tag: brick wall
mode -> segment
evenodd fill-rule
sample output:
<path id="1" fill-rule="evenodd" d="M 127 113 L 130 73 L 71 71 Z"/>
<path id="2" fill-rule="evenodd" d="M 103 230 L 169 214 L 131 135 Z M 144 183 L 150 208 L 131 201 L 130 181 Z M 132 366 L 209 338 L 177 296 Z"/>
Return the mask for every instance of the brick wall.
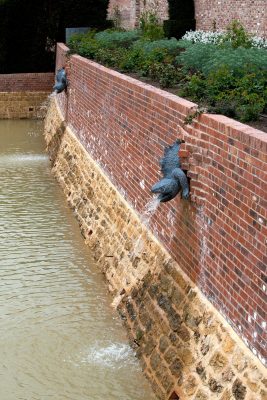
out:
<path id="1" fill-rule="evenodd" d="M 256 357 L 250 352 L 227 323 L 195 286 L 155 238 L 114 186 L 104 172 L 81 144 L 71 128 L 64 121 L 64 117 L 58 106 L 58 95 L 50 101 L 44 127 L 44 133 L 53 173 L 62 189 L 66 199 L 78 222 L 86 244 L 90 248 L 92 257 L 105 276 L 113 296 L 112 306 L 116 307 L 127 329 L 130 342 L 140 360 L 144 372 L 150 381 L 159 400 L 230 400 L 266 400 L 266 370 Z"/>
<path id="2" fill-rule="evenodd" d="M 139 13 L 137 2 L 136 0 L 110 0 L 109 2 L 108 13 L 108 19 L 114 19 L 114 16 L 115 10 L 119 10 L 119 14 L 120 22 L 121 26 L 127 29 L 133 29 L 135 26 L 137 22 L 138 13 Z"/>
<path id="3" fill-rule="evenodd" d="M 19 74 L 0 74 L 0 118 L 5 119 L 10 119 L 29 118 L 29 119 L 44 118 L 48 94 L 51 93 L 54 83 L 54 73 L 21 73 Z"/>
<path id="4" fill-rule="evenodd" d="M 51 92 L 54 84 L 54 73 L 20 73 L 18 74 L 0 74 L 0 92 L 47 92 Z"/>
<path id="5" fill-rule="evenodd" d="M 248 31 L 258 36 L 267 37 L 267 9 L 265 0 L 220 0 L 195 0 L 195 16 L 197 25 L 197 29 L 212 30 L 214 21 L 216 22 L 216 28 L 219 30 L 224 30 L 227 25 L 234 19 L 240 20 L 241 22 Z M 138 22 L 139 17 L 144 7 L 144 0 L 110 0 L 109 12 L 115 5 L 121 10 L 122 18 L 122 25 L 127 28 L 133 28 Z M 159 11 L 162 20 L 167 19 L 168 9 L 168 0 L 159 0 L 156 7 Z M 155 2 L 155 0 L 146 0 L 147 7 L 150 7 L 150 3 Z"/>
<path id="6" fill-rule="evenodd" d="M 267 138 L 266 134 L 223 116 L 203 115 L 191 126 L 183 127 L 183 121 L 196 105 L 185 100 L 89 61 L 79 56 L 73 56 L 67 64 L 67 72 L 70 83 L 68 95 L 62 94 L 58 96 L 63 115 L 91 156 L 98 162 L 114 184 L 137 212 L 141 214 L 151 197 L 150 187 L 160 179 L 159 160 L 163 154 L 164 147 L 182 137 L 186 142 L 184 149 L 183 168 L 187 170 L 191 186 L 191 201 L 183 201 L 178 197 L 170 202 L 160 206 L 150 222 L 150 228 L 178 264 L 235 329 L 243 340 L 262 361 L 266 362 L 266 266 L 267 209 L 266 164 Z M 57 69 L 65 64 L 65 46 L 61 44 L 58 48 Z"/>
<path id="7" fill-rule="evenodd" d="M 265 0 L 237 0 L 233 1 L 229 0 L 195 0 L 195 10 L 197 29 L 211 30 L 214 20 L 216 23 L 216 28 L 219 30 L 224 30 L 227 25 L 234 19 L 238 19 L 249 32 L 259 36 L 266 37 L 267 35 L 267 5 Z"/>

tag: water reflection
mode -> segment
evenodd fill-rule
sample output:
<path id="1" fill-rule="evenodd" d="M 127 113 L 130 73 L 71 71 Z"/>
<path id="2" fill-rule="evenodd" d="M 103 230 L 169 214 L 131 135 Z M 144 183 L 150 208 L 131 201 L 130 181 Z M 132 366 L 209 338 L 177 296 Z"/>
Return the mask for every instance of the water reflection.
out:
<path id="1" fill-rule="evenodd" d="M 51 175 L 49 161 L 44 151 L 40 122 L 28 121 L 0 121 L 0 314 L 0 398 L 4 400 L 41 400 L 46 399 L 61 400 L 120 400 L 148 400 L 154 398 L 141 373 L 132 351 L 128 345 L 120 322 L 110 306 L 111 302 L 100 274 L 91 260 L 90 255 L 83 243 L 77 224 L 65 203 L 60 190 Z"/>

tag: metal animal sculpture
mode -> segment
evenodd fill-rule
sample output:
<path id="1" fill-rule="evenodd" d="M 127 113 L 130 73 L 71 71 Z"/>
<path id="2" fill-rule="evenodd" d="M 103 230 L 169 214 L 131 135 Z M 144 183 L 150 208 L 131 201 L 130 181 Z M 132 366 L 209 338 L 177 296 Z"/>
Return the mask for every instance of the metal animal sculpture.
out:
<path id="1" fill-rule="evenodd" d="M 58 70 L 56 76 L 56 83 L 53 88 L 53 91 L 57 93 L 60 93 L 66 89 L 67 85 L 67 80 L 66 73 L 64 68 L 62 68 Z"/>
<path id="2" fill-rule="evenodd" d="M 185 199 L 189 199 L 189 187 L 187 178 L 185 174 L 181 168 L 180 160 L 178 154 L 180 147 L 181 143 L 185 141 L 177 139 L 171 146 L 165 148 L 164 153 L 164 157 L 160 160 L 161 170 L 163 177 L 160 181 L 153 185 L 151 189 L 152 193 L 159 193 L 158 199 L 162 202 L 166 202 L 172 200 L 181 190 L 181 197 Z"/>

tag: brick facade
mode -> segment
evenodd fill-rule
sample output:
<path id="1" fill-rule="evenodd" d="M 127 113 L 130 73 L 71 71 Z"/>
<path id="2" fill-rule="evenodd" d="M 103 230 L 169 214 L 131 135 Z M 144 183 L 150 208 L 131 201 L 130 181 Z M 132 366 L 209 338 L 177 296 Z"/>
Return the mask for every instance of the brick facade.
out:
<path id="1" fill-rule="evenodd" d="M 160 206 L 150 222 L 150 228 L 187 275 L 195 282 L 204 294 L 227 319 L 243 340 L 262 361 L 266 360 L 266 264 L 267 210 L 266 203 L 267 139 L 266 134 L 223 116 L 203 115 L 191 126 L 182 127 L 184 119 L 196 105 L 185 100 L 111 70 L 78 56 L 73 56 L 67 69 L 70 88 L 68 96 L 60 95 L 61 108 L 67 122 L 69 121 L 81 142 L 108 175 L 114 184 L 138 213 L 142 213 L 146 204 L 151 198 L 150 188 L 160 177 L 159 160 L 162 156 L 164 147 L 178 138 L 184 138 L 189 157 L 183 159 L 183 168 L 188 171 L 191 187 L 191 201 L 183 201 L 179 198 Z M 64 65 L 66 48 L 62 44 L 58 48 L 57 67 Z"/>
<path id="2" fill-rule="evenodd" d="M 215 22 L 217 30 L 224 30 L 227 25 L 234 19 L 238 19 L 248 31 L 256 35 L 263 37 L 267 37 L 267 9 L 265 0 L 237 0 L 233 1 L 229 0 L 195 0 L 195 8 L 196 28 L 203 30 L 212 30 Z M 108 11 L 109 19 L 112 15 L 111 11 L 116 5 L 120 11 L 121 9 L 122 25 L 127 28 L 132 28 L 137 25 L 140 14 L 144 8 L 144 0 L 110 0 L 109 13 Z M 156 7 L 152 5 L 152 9 L 157 9 L 162 20 L 168 19 L 168 0 L 158 0 Z M 147 0 L 146 5 L 147 9 L 151 7 L 150 3 L 155 2 L 155 0 Z"/>
<path id="3" fill-rule="evenodd" d="M 195 0 L 195 13 L 197 29 L 208 30 L 212 30 L 213 23 L 216 22 L 216 29 L 220 31 L 225 29 L 226 26 L 234 19 L 238 19 L 248 31 L 258 36 L 265 37 L 267 36 L 267 4 L 265 0 L 237 0 L 233 1 L 229 0 Z"/>

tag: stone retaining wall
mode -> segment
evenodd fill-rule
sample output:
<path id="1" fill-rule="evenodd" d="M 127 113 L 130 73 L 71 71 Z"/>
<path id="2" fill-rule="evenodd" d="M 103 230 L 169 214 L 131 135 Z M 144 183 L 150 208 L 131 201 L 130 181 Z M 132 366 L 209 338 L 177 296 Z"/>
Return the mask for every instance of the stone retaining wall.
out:
<path id="1" fill-rule="evenodd" d="M 186 399 L 203 400 L 219 399 L 224 400 L 267 400 L 267 382 L 264 368 L 257 358 L 252 355 L 230 327 L 187 276 L 183 272 L 179 266 L 145 226 L 86 149 L 70 127 L 57 102 L 53 100 L 50 105 L 45 124 L 45 136 L 53 170 L 80 225 L 82 233 L 95 259 L 105 275 L 114 297 L 114 302 L 128 331 L 131 342 L 141 361 L 143 368 L 159 399 L 164 400 Z"/>
<path id="2" fill-rule="evenodd" d="M 0 119 L 35 119 L 44 118 L 46 112 L 46 108 L 45 104 L 46 104 L 49 92 L 13 92 L 15 93 L 7 92 L 0 92 Z"/>
<path id="3" fill-rule="evenodd" d="M 54 84 L 54 73 L 23 73 L 19 74 L 0 74 L 0 119 L 15 119 L 26 118 L 35 119 L 44 117 L 46 108 L 45 105 L 48 95 L 52 92 L 52 88 Z"/>

